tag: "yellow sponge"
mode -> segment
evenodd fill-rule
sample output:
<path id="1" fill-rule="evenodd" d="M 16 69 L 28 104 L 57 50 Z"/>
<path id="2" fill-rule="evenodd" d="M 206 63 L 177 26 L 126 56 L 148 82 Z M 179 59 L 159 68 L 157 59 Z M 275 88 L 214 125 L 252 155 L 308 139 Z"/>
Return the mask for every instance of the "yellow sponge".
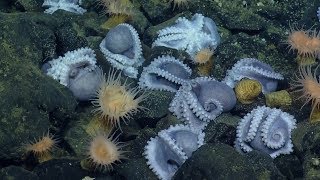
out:
<path id="1" fill-rule="evenodd" d="M 235 88 L 235 90 L 236 96 L 239 102 L 243 104 L 249 104 L 253 102 L 257 96 L 261 93 L 262 89 L 262 87 L 259 81 L 250 79 L 242 79 L 242 80 L 238 82 Z"/>

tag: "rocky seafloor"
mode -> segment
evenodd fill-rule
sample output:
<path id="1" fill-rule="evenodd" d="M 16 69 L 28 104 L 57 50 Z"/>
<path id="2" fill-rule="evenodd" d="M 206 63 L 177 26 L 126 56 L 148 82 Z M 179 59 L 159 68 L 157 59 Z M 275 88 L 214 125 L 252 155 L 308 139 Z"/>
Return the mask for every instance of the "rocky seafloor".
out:
<path id="1" fill-rule="evenodd" d="M 168 107 L 175 93 L 159 91 L 152 91 L 144 105 L 149 111 L 137 113 L 127 124 L 121 124 L 122 132 L 120 140 L 127 143 L 127 158 L 114 166 L 112 171 L 104 172 L 83 169 L 79 162 L 85 159 L 89 135 L 87 128 L 93 118 L 92 109 L 94 109 L 90 102 L 78 102 L 69 90 L 42 72 L 41 67 L 46 61 L 70 51 L 87 46 L 95 50 L 99 66 L 106 70 L 110 68 L 99 49 L 99 44 L 108 30 L 100 26 L 110 17 L 101 14 L 101 9 L 95 1 L 83 0 L 82 5 L 88 11 L 82 15 L 60 10 L 52 14 L 43 13 L 42 0 L 8 0 L 0 2 L 0 145 L 0 179 L 81 179 L 88 177 L 99 179 L 157 179 L 156 175 L 150 170 L 143 155 L 144 148 L 151 137 L 155 137 L 159 131 L 179 122 L 180 121 L 169 112 Z M 186 54 L 170 49 L 152 49 L 151 44 L 156 36 L 156 32 L 169 24 L 179 17 L 200 13 L 216 21 L 221 38 L 221 43 L 215 51 L 213 65 L 209 74 L 221 81 L 227 70 L 240 59 L 246 57 L 254 57 L 267 63 L 286 78 L 277 85 L 279 90 L 288 89 L 292 76 L 297 70 L 296 53 L 288 51 L 286 40 L 291 26 L 307 29 L 319 29 L 320 24 L 316 14 L 320 1 L 314 0 L 246 0 L 195 0 L 182 7 L 173 9 L 173 5 L 167 0 L 132 0 L 138 13 L 127 22 L 136 28 L 143 44 L 143 54 L 147 64 L 156 56 L 165 52 L 182 58 Z M 257 106 L 265 104 L 264 96 L 260 95 L 256 101 L 249 105 L 237 104 L 230 112 L 221 114 L 214 122 L 210 122 L 206 128 L 205 144 L 197 150 L 176 172 L 173 179 L 320 179 L 320 124 L 308 122 L 311 108 L 310 104 L 301 108 L 304 102 L 295 98 L 293 93 L 294 103 L 283 110 L 295 116 L 298 127 L 292 132 L 293 152 L 273 159 L 268 155 L 255 150 L 244 155 L 237 152 L 233 146 L 236 136 L 236 127 L 241 118 Z M 46 134 L 48 130 L 59 138 L 59 143 L 52 153 L 52 159 L 39 163 L 35 157 L 25 152 L 23 145 Z M 194 76 L 198 76 L 195 65 L 187 62 L 192 67 Z"/>

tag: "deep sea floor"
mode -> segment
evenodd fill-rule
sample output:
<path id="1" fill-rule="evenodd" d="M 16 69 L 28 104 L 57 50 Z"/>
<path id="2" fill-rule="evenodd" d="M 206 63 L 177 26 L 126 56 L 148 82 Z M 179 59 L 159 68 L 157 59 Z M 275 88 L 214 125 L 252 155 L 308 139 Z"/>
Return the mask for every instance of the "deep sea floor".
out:
<path id="1" fill-rule="evenodd" d="M 320 0 L 75 0 L 2 0 L 0 6 L 0 179 L 52 179 L 56 180 L 125 179 L 131 180 L 176 179 L 320 179 L 320 72 L 318 68 L 320 56 Z"/>

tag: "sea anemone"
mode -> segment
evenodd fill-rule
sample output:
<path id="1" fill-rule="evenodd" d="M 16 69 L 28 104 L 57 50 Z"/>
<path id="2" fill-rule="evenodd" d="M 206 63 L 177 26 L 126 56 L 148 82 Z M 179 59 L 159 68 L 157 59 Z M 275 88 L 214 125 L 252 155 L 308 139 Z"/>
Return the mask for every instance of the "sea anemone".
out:
<path id="1" fill-rule="evenodd" d="M 196 54 L 194 58 L 194 62 L 198 64 L 203 64 L 209 61 L 213 54 L 213 50 L 212 50 L 209 48 L 205 48 L 203 49 L 202 49 L 198 52 Z"/>
<path id="2" fill-rule="evenodd" d="M 100 115 L 101 118 L 105 120 L 107 124 L 111 124 L 112 126 L 117 125 L 120 127 L 120 120 L 124 121 L 130 119 L 134 113 L 147 108 L 138 105 L 147 98 L 146 93 L 141 93 L 141 91 L 138 87 L 132 88 L 129 87 L 130 84 L 127 84 L 127 80 L 123 83 L 121 83 L 121 73 L 117 73 L 115 70 L 110 70 L 107 78 L 105 81 L 105 76 L 103 76 L 103 80 L 101 85 L 96 94 L 96 98 L 92 100 L 92 104 L 97 108 L 92 111 Z"/>
<path id="3" fill-rule="evenodd" d="M 290 50 L 297 50 L 298 56 L 307 57 L 316 57 L 318 54 L 320 50 L 320 42 L 319 33 L 315 32 L 317 31 L 306 30 L 308 31 L 302 30 L 297 30 L 291 29 L 291 31 L 288 37 L 287 42 L 290 48 Z"/>
<path id="4" fill-rule="evenodd" d="M 27 144 L 26 143 L 25 148 L 27 152 L 31 152 L 38 157 L 38 159 L 42 162 L 52 158 L 50 152 L 55 148 L 58 141 L 55 137 L 48 132 L 48 133 L 41 138 L 37 140 L 35 138 L 35 141 Z"/>
<path id="5" fill-rule="evenodd" d="M 291 84 L 291 85 L 293 89 L 300 88 L 292 92 L 302 92 L 302 95 L 297 99 L 304 98 L 305 102 L 302 107 L 304 106 L 311 101 L 312 103 L 312 108 L 311 115 L 315 109 L 320 107 L 320 86 L 318 78 L 317 80 L 316 72 L 319 66 L 319 64 L 316 69 L 312 73 L 311 66 L 300 66 L 299 69 L 299 73 L 295 74 L 296 78 L 293 84 Z"/>
<path id="6" fill-rule="evenodd" d="M 174 10 L 177 5 L 178 8 L 182 6 L 186 6 L 189 0 L 170 0 L 170 4 L 172 1 L 174 5 L 173 8 Z"/>
<path id="7" fill-rule="evenodd" d="M 99 0 L 98 5 L 102 6 L 103 8 L 103 14 L 106 14 L 114 16 L 129 16 L 129 17 L 133 16 L 134 12 L 133 5 L 129 0 Z"/>
<path id="8" fill-rule="evenodd" d="M 89 147 L 88 152 L 90 162 L 97 168 L 102 170 L 109 169 L 107 170 L 113 169 L 113 163 L 114 165 L 117 161 L 121 162 L 121 159 L 125 159 L 124 155 L 125 151 L 122 151 L 121 148 L 125 146 L 122 142 L 118 142 L 118 136 L 114 138 L 114 132 L 110 137 L 110 134 L 106 135 L 100 134 L 96 135 L 92 140 Z"/>
<path id="9" fill-rule="evenodd" d="M 197 74 L 200 76 L 210 76 L 211 73 L 214 68 L 214 62 L 213 58 L 210 58 L 209 61 L 205 62 L 207 63 L 197 65 Z"/>

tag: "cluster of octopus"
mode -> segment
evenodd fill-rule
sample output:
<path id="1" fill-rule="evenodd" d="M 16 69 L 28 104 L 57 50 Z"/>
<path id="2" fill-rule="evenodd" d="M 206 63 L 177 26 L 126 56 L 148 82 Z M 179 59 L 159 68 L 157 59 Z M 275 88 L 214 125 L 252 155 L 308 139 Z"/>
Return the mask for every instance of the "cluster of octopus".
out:
<path id="1" fill-rule="evenodd" d="M 245 58 L 238 61 L 227 73 L 225 77 L 221 82 L 211 77 L 199 77 L 191 79 L 192 70 L 180 60 L 170 55 L 163 55 L 156 58 L 147 66 L 143 68 L 138 81 L 139 87 L 131 89 L 128 84 L 120 82 L 121 75 L 111 71 L 106 78 L 102 71 L 97 65 L 94 50 L 85 47 L 67 53 L 63 56 L 48 62 L 42 66 L 43 72 L 71 90 L 75 97 L 80 101 L 92 101 L 97 108 L 94 110 L 113 125 L 120 126 L 120 121 L 130 118 L 132 114 L 144 108 L 138 104 L 147 98 L 142 89 L 174 92 L 175 96 L 170 104 L 169 109 L 177 118 L 181 120 L 181 124 L 171 126 L 167 129 L 160 131 L 156 137 L 150 139 L 145 147 L 144 155 L 150 168 L 161 179 L 171 179 L 177 170 L 192 154 L 196 150 L 204 144 L 204 129 L 208 123 L 215 120 L 221 113 L 230 111 L 236 105 L 237 99 L 242 102 L 252 101 L 247 88 L 260 89 L 264 94 L 276 91 L 278 81 L 283 79 L 282 75 L 274 71 L 270 65 L 253 58 Z M 293 116 L 279 109 L 263 106 L 259 106 L 254 109 L 243 118 L 238 125 L 235 147 L 239 152 L 244 153 L 257 150 L 267 153 L 273 158 L 281 154 L 287 154 L 292 152 L 291 132 L 295 127 L 296 121 Z M 194 63 L 208 58 L 221 41 L 215 22 L 211 19 L 200 14 L 196 14 L 190 19 L 183 17 L 178 18 L 174 24 L 159 31 L 158 36 L 152 46 L 162 46 L 186 52 Z M 122 23 L 110 30 L 100 44 L 100 50 L 111 65 L 129 78 L 138 78 L 138 70 L 144 61 L 140 40 L 137 32 L 130 24 Z M 124 157 L 124 153 L 121 149 L 122 145 L 111 135 L 99 135 L 90 143 L 90 158 L 99 167 L 106 168 L 112 167 L 113 163 Z M 237 91 L 242 85 L 243 80 L 258 82 L 252 83 L 241 90 Z"/>

